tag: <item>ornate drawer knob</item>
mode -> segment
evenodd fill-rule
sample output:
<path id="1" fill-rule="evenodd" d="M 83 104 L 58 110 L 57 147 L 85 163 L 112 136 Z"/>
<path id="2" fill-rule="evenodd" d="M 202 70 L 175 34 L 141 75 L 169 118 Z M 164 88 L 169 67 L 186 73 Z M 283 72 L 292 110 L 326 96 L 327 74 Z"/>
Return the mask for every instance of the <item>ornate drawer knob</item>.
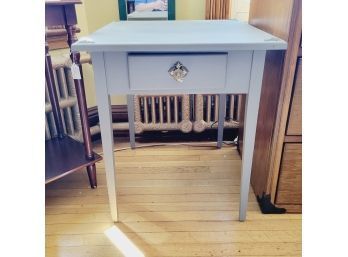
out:
<path id="1" fill-rule="evenodd" d="M 186 77 L 189 71 L 185 66 L 178 61 L 168 70 L 168 72 L 172 78 L 178 82 L 182 83 L 184 78 Z"/>

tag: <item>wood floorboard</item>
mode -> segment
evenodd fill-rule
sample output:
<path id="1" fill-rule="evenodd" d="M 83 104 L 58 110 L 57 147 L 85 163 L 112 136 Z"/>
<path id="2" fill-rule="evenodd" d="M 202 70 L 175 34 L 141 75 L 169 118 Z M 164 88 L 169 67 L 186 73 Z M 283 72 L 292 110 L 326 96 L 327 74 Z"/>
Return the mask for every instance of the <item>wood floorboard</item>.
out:
<path id="1" fill-rule="evenodd" d="M 46 257 L 112 257 L 124 256 L 103 232 L 115 226 L 146 256 L 170 257 L 177 256 L 185 257 L 230 256 L 301 256 L 302 223 L 300 214 L 262 215 L 252 190 L 250 189 L 247 222 L 238 222 L 240 173 L 241 162 L 236 148 L 224 146 L 220 151 L 213 146 L 204 147 L 198 146 L 158 146 L 115 152 L 117 163 L 117 179 L 120 223 L 113 223 L 110 218 L 104 167 L 102 162 L 97 163 L 98 188 L 94 190 L 89 188 L 88 178 L 85 171 L 77 172 L 65 177 L 46 186 Z"/>

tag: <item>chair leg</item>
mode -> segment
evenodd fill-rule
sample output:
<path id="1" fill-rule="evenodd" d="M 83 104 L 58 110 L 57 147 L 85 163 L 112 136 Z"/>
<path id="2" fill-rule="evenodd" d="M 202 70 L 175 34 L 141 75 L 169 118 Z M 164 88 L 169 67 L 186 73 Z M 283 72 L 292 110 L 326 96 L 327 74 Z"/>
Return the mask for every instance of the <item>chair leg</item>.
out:
<path id="1" fill-rule="evenodd" d="M 88 166 L 87 167 L 87 171 L 90 184 L 91 188 L 93 189 L 97 187 L 96 169 L 96 168 L 95 164 L 92 165 Z"/>

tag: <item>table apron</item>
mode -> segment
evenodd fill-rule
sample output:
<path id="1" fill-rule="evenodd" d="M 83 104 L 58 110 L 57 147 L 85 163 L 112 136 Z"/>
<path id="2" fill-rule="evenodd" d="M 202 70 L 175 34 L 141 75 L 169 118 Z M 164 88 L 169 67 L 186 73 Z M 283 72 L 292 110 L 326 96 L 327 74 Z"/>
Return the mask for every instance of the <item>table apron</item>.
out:
<path id="1" fill-rule="evenodd" d="M 134 85 L 135 82 L 130 79 L 130 60 L 134 53 L 122 52 L 106 52 L 102 53 L 104 62 L 104 66 L 98 66 L 93 69 L 105 69 L 105 73 L 107 84 L 107 90 L 109 95 L 134 95 L 138 94 L 145 95 L 188 94 L 219 94 L 224 93 L 245 94 L 249 92 L 249 87 L 251 68 L 253 57 L 253 51 L 227 51 L 226 62 L 213 64 L 209 63 L 203 63 L 198 67 L 187 67 L 190 74 L 190 68 L 193 72 L 201 69 L 207 71 L 211 66 L 211 74 L 205 74 L 208 72 L 202 72 L 202 80 L 205 83 L 190 84 L 190 77 L 182 83 L 174 81 L 168 88 L 168 82 L 171 78 L 167 70 L 174 64 L 171 62 L 165 63 L 166 66 L 160 69 L 161 74 L 153 74 L 153 66 L 159 66 L 163 61 L 161 57 L 172 54 L 177 57 L 178 61 L 183 60 L 185 66 L 185 62 L 192 63 L 197 66 L 197 61 L 190 62 L 190 53 L 185 53 L 181 55 L 178 53 L 158 54 L 159 58 L 158 63 L 154 63 L 155 57 L 157 53 L 148 54 L 149 58 L 148 66 L 144 64 L 142 74 L 146 74 L 149 69 L 148 77 L 144 77 L 144 80 L 152 80 L 155 82 L 158 76 L 158 84 L 154 83 L 153 88 L 149 82 L 147 87 L 140 86 L 138 87 Z M 225 78 L 220 78 L 215 80 L 210 77 L 216 74 L 223 74 Z M 219 61 L 220 59 L 213 58 L 218 56 L 223 53 L 210 53 L 213 61 L 215 60 Z M 94 56 L 101 54 L 99 53 L 91 53 L 93 63 Z M 192 53 L 193 58 L 197 58 L 198 53 Z M 136 83 L 141 83 L 141 78 L 137 78 Z M 205 82 L 208 80 L 211 81 L 211 86 Z M 207 54 L 205 53 L 201 55 L 204 59 Z M 147 54 L 143 55 L 145 61 Z M 204 69 L 204 65 L 210 66 Z M 101 86 L 96 83 L 96 87 Z M 214 80 L 217 83 L 214 86 Z M 210 59 L 208 54 L 207 60 Z M 163 83 L 163 89 L 161 86 Z"/>

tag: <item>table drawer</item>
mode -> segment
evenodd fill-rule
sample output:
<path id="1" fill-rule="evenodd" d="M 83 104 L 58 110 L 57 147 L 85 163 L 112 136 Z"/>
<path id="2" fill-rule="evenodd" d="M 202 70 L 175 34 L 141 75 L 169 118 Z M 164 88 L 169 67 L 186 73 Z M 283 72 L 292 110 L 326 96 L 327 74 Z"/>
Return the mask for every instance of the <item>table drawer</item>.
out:
<path id="1" fill-rule="evenodd" d="M 172 91 L 179 90 L 182 92 L 189 91 L 193 89 L 203 90 L 206 89 L 221 89 L 225 88 L 226 82 L 227 53 L 209 53 L 207 54 L 129 54 L 128 57 L 129 83 L 130 90 L 139 91 L 155 90 L 164 91 Z M 179 81 L 174 78 L 175 75 L 178 75 Z M 171 68 L 172 75 L 168 72 Z"/>

